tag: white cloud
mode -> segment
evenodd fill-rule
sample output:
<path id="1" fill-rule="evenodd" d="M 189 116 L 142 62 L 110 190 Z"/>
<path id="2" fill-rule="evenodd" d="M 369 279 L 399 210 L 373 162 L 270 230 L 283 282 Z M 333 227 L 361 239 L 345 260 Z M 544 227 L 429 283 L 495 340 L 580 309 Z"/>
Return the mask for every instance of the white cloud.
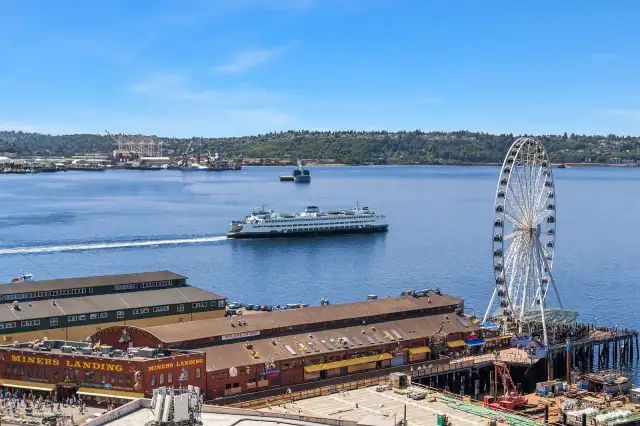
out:
<path id="1" fill-rule="evenodd" d="M 221 74 L 234 74 L 246 71 L 270 61 L 283 54 L 289 47 L 287 46 L 270 49 L 255 49 L 242 52 L 237 54 L 227 63 L 214 67 L 214 72 Z"/>
<path id="2" fill-rule="evenodd" d="M 640 109 L 610 109 L 606 111 L 610 115 L 621 117 L 626 117 L 634 119 L 640 119 Z"/>
<path id="3" fill-rule="evenodd" d="M 184 79 L 181 74 L 165 73 L 163 74 L 156 74 L 152 76 L 147 80 L 132 87 L 133 91 L 137 93 L 142 93 L 163 92 L 179 90 L 184 84 Z"/>

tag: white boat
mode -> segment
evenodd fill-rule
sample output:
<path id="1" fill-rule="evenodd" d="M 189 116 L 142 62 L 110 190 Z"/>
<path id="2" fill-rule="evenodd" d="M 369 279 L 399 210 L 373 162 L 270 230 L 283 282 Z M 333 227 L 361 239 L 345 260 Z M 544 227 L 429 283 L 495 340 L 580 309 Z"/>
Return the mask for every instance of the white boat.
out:
<path id="1" fill-rule="evenodd" d="M 31 282 L 33 281 L 33 274 L 25 272 L 24 272 L 18 277 L 16 277 L 12 278 L 11 283 Z"/>
<path id="2" fill-rule="evenodd" d="M 354 209 L 324 212 L 314 205 L 307 207 L 304 212 L 296 213 L 279 213 L 272 210 L 268 210 L 264 207 L 255 210 L 242 221 L 233 221 L 227 234 L 228 238 L 242 239 L 253 238 L 272 238 L 327 235 L 384 232 L 389 228 L 384 214 L 377 214 L 366 206 L 357 205 Z"/>

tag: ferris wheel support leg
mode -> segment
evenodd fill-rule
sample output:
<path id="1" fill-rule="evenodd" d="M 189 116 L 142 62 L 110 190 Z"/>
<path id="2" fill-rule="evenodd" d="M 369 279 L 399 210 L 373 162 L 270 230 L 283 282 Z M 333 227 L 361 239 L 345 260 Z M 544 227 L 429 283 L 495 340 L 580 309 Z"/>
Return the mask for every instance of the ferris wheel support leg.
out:
<path id="1" fill-rule="evenodd" d="M 483 326 L 486 322 L 488 318 L 489 314 L 494 302 L 497 292 L 497 288 L 494 288 L 494 290 L 487 309 L 483 318 L 482 322 Z"/>
<path id="2" fill-rule="evenodd" d="M 538 306 L 540 306 L 541 317 L 543 332 L 543 340 L 544 346 L 548 346 L 548 340 L 546 324 L 544 303 L 542 303 Z"/>

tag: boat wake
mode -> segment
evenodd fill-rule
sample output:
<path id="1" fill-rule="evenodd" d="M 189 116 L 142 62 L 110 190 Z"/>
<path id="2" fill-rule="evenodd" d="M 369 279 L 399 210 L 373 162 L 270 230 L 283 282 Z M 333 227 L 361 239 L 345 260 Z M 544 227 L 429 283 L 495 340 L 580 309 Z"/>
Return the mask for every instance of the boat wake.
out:
<path id="1" fill-rule="evenodd" d="M 0 249 L 0 255 L 30 254 L 75 251 L 100 250 L 124 248 L 150 247 L 176 245 L 198 244 L 219 242 L 228 239 L 224 236 L 214 236 L 210 237 L 191 238 L 175 239 L 139 241 L 94 243 L 53 246 L 25 247 L 8 248 Z"/>

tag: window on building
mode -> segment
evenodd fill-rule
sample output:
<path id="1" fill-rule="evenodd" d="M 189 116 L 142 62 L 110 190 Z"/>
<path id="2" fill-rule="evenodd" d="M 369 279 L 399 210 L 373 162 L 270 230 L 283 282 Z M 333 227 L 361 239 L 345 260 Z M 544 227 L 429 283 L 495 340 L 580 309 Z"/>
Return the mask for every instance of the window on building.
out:
<path id="1" fill-rule="evenodd" d="M 177 312 L 184 312 L 184 304 L 179 304 L 177 307 Z"/>
<path id="2" fill-rule="evenodd" d="M 124 311 L 117 311 L 117 319 L 123 319 L 124 317 Z"/>
<path id="3" fill-rule="evenodd" d="M 201 368 L 196 368 L 195 371 L 195 377 L 196 379 L 200 379 L 201 377 Z"/>
<path id="4" fill-rule="evenodd" d="M 58 318 L 50 318 L 50 326 L 57 326 L 58 324 Z"/>
<path id="5" fill-rule="evenodd" d="M 136 289 L 138 288 L 138 284 L 121 284 L 123 285 L 118 285 L 114 286 L 114 290 L 116 291 L 131 290 Z"/>
<path id="6" fill-rule="evenodd" d="M 172 372 L 168 372 L 167 375 L 167 383 L 170 384 L 173 382 L 172 376 Z"/>

